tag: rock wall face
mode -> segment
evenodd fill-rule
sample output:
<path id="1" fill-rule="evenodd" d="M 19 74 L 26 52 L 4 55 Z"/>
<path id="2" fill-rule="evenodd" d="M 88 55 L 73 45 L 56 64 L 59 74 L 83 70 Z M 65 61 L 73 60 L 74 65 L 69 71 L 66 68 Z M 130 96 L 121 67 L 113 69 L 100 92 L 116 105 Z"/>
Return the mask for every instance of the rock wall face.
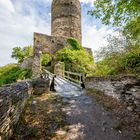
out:
<path id="1" fill-rule="evenodd" d="M 78 39 L 81 43 L 82 38 L 81 27 L 81 8 L 80 1 L 78 0 L 53 0 L 52 5 L 52 35 L 55 36 L 63 36 L 68 38 L 71 37 Z"/>
<path id="2" fill-rule="evenodd" d="M 32 83 L 29 79 L 28 81 L 19 82 L 14 84 L 8 85 L 1 87 L 0 88 L 0 140 L 5 140 L 9 139 L 9 138 L 12 134 L 14 126 L 15 126 L 18 121 L 21 114 L 24 108 L 26 101 L 28 100 L 32 93 L 33 88 L 32 87 Z"/>
<path id="3" fill-rule="evenodd" d="M 101 91 L 105 93 L 105 94 L 113 97 L 123 101 L 127 103 L 128 109 L 132 110 L 136 109 L 135 110 L 139 112 L 140 110 L 140 79 L 137 78 L 132 76 L 126 76 L 122 77 L 87 77 L 85 81 L 86 88 L 93 88 Z"/>

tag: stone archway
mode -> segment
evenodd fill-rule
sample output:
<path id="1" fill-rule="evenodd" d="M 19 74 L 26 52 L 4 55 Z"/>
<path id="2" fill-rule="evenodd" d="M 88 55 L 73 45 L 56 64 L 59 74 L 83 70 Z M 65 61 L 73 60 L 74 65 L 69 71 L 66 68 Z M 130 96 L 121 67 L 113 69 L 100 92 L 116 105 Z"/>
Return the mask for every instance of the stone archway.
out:
<path id="1" fill-rule="evenodd" d="M 47 53 L 51 54 L 53 61 L 52 63 L 54 66 L 55 62 L 55 55 L 57 51 L 65 47 L 63 46 L 66 46 L 67 42 L 67 38 L 58 36 L 50 36 L 43 34 L 38 33 L 34 33 L 34 56 L 32 68 L 33 73 L 33 77 L 36 77 L 40 76 L 41 72 L 42 72 L 41 69 L 41 57 L 42 53 Z"/>

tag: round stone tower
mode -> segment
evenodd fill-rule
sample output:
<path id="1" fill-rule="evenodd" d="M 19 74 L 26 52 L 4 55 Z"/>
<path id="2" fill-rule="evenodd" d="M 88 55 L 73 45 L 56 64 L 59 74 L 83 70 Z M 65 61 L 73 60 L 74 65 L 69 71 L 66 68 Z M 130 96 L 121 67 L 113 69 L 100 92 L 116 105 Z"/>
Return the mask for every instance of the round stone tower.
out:
<path id="1" fill-rule="evenodd" d="M 52 27 L 51 31 L 53 36 L 58 36 L 71 37 L 78 39 L 81 43 L 82 38 L 81 29 L 81 5 L 79 0 L 53 0 L 52 5 Z"/>

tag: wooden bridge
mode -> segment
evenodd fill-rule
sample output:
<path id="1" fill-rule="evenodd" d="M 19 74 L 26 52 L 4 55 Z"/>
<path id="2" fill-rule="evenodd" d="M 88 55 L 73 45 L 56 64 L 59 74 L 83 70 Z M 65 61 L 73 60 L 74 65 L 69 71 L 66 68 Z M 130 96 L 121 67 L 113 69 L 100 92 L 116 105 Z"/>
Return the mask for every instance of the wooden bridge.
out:
<path id="1" fill-rule="evenodd" d="M 78 95 L 83 93 L 81 92 L 84 87 L 84 74 L 77 73 L 66 71 L 64 71 L 64 74 L 60 75 L 62 74 L 54 74 L 50 72 L 49 71 L 44 69 L 43 72 L 45 75 L 45 77 L 49 77 L 51 80 L 51 82 L 54 82 L 53 85 L 54 83 L 54 87 L 57 92 L 55 92 L 61 96 L 67 97 L 74 96 L 80 96 Z M 52 79 L 54 78 L 54 81 Z"/>

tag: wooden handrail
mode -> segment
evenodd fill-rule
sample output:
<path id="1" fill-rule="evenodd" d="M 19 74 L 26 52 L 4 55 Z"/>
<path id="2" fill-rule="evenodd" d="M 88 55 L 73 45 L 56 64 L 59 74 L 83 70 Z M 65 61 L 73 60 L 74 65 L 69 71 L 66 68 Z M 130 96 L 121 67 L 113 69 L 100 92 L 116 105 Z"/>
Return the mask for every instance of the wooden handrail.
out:
<path id="1" fill-rule="evenodd" d="M 79 80 L 76 80 L 73 78 L 66 76 L 65 77 L 65 78 L 77 83 L 79 84 L 83 83 Z"/>
<path id="2" fill-rule="evenodd" d="M 84 74 L 79 73 L 81 74 L 77 73 L 68 71 L 64 71 L 64 73 L 73 74 L 71 75 L 76 75 L 80 76 Z"/>
<path id="3" fill-rule="evenodd" d="M 83 75 L 85 74 L 72 72 L 68 71 L 64 71 L 64 75 L 59 75 L 67 79 L 80 85 L 83 83 L 82 76 L 85 76 Z M 56 74 L 54 74 L 45 69 L 43 69 L 44 72 L 50 76 L 52 77 Z M 72 75 L 76 77 L 74 78 L 72 78 Z M 84 80 L 84 77 L 83 78 Z"/>
<path id="4" fill-rule="evenodd" d="M 81 73 L 77 73 L 68 71 L 64 71 L 64 73 L 63 77 L 67 78 L 65 79 L 69 79 L 69 80 L 79 84 L 80 85 L 83 83 L 82 78 L 83 75 L 85 75 Z M 73 75 L 77 77 L 74 78 L 70 77 Z"/>

